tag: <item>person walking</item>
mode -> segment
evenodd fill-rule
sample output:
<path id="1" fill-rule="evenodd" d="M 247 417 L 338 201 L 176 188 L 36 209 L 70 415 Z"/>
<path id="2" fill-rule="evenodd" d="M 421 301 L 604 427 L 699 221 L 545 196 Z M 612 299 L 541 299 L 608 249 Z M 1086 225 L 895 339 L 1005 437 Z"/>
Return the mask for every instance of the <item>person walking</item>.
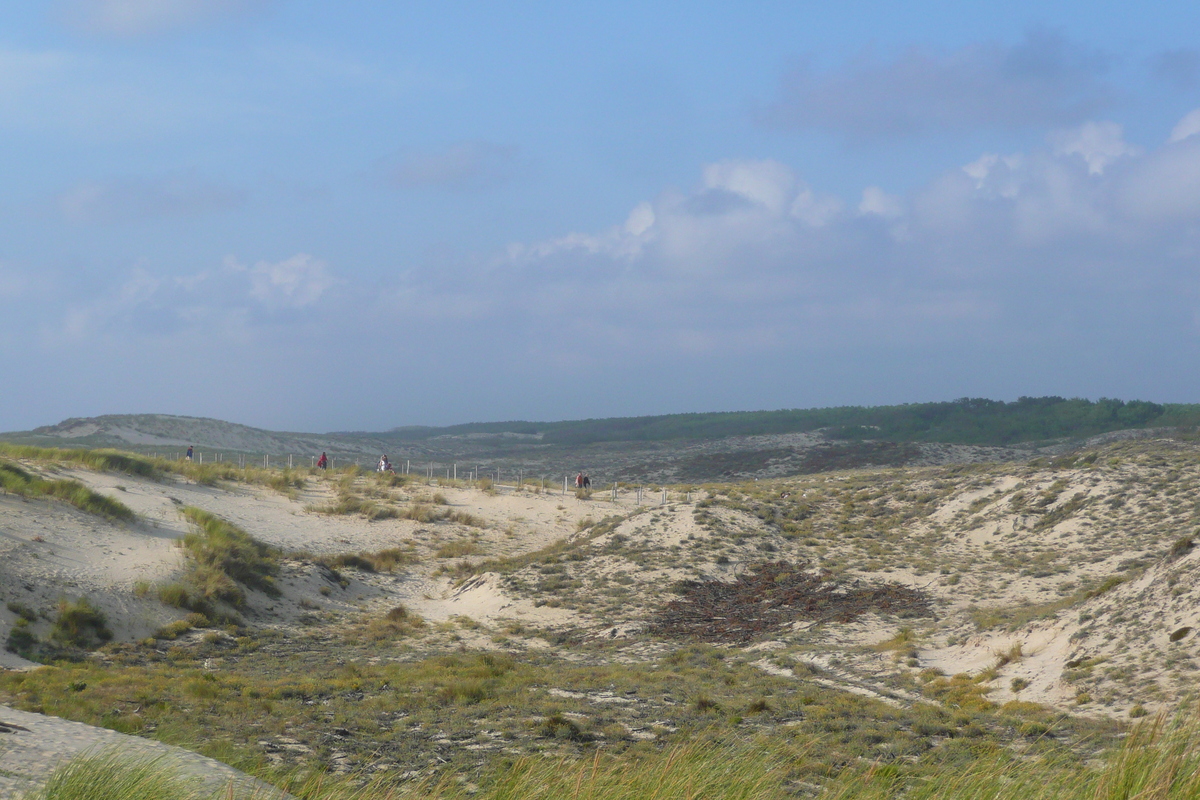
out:
<path id="1" fill-rule="evenodd" d="M 317 462 L 317 467 L 323 470 L 326 470 L 328 465 L 328 459 L 326 453 L 322 451 L 322 454 Z"/>
<path id="2" fill-rule="evenodd" d="M 187 448 L 185 459 L 190 462 L 193 460 L 193 446 L 189 444 L 188 450 Z"/>

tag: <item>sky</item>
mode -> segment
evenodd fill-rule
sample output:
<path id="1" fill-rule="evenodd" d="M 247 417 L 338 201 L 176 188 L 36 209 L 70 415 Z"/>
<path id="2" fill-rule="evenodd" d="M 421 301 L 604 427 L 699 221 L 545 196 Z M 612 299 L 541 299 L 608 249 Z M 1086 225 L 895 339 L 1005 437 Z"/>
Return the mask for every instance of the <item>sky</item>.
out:
<path id="1" fill-rule="evenodd" d="M 278 430 L 333 431 L 517 419 L 538 420 L 1052 395 L 1200 403 L 1200 3 L 1086 2 L 577 2 L 314 2 L 310 0 L 52 0 L 7 4 L 0 43 L 0 353 L 8 390 L 0 401 L 0 430 L 19 430 L 102 413 L 165 413 L 212 417 Z"/>

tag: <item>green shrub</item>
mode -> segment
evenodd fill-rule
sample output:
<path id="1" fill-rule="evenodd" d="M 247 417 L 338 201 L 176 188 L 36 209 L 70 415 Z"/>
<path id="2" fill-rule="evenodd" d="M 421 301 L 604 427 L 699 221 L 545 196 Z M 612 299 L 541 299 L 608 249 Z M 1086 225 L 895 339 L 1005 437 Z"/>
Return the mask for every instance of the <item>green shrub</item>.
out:
<path id="1" fill-rule="evenodd" d="M 376 641 L 410 635 L 425 628 L 427 624 L 420 616 L 410 611 L 402 605 L 398 605 L 389 611 L 384 618 L 371 621 L 366 627 L 365 633 L 367 638 Z"/>
<path id="2" fill-rule="evenodd" d="M 59 602 L 57 615 L 52 625 L 50 638 L 59 644 L 87 649 L 112 639 L 112 633 L 107 627 L 104 614 L 84 596 L 73 602 L 65 599 Z"/>
<path id="3" fill-rule="evenodd" d="M 35 650 L 39 643 L 38 638 L 29 627 L 29 622 L 23 618 L 19 618 L 10 631 L 6 641 L 6 649 L 27 659 L 34 660 Z"/>

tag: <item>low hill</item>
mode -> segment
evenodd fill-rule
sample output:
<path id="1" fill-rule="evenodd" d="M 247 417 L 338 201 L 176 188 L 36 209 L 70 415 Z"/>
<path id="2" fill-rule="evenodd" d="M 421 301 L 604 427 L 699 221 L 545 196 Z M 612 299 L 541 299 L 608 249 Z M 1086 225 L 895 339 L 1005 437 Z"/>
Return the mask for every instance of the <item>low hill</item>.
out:
<path id="1" fill-rule="evenodd" d="M 1116 430 L 1200 425 L 1200 404 L 1164 404 L 1140 401 L 1068 399 L 1053 397 L 1024 397 L 1012 402 L 967 397 L 954 401 L 871 407 L 856 406 L 766 411 L 699 413 L 554 422 L 515 422 L 475 423 L 438 428 L 428 427 L 397 428 L 381 437 L 397 442 L 418 441 L 447 436 L 505 434 L 535 438 L 546 444 L 580 445 L 607 442 L 655 442 L 825 431 L 830 439 L 924 442 L 1001 446 L 1065 438 L 1080 439 Z"/>
<path id="2" fill-rule="evenodd" d="M 912 466 L 1018 460 L 1063 451 L 1098 436 L 1138 436 L 1175 428 L 1193 429 L 1200 424 L 1200 405 L 1042 397 L 1008 402 L 967 398 L 949 402 L 886 406 L 687 414 L 549 422 L 490 422 L 438 427 L 404 427 L 385 432 L 294 433 L 270 431 L 213 419 L 156 414 L 116 415 L 72 419 L 26 432 L 0 434 L 0 440 L 41 446 L 112 447 L 179 458 L 188 445 L 196 445 L 204 459 L 269 458 L 306 462 L 325 451 L 339 464 L 349 460 L 368 467 L 384 452 L 402 469 L 451 476 L 463 473 L 537 476 L 560 481 L 563 475 L 585 470 L 601 482 L 673 483 L 762 479 L 866 466 Z"/>

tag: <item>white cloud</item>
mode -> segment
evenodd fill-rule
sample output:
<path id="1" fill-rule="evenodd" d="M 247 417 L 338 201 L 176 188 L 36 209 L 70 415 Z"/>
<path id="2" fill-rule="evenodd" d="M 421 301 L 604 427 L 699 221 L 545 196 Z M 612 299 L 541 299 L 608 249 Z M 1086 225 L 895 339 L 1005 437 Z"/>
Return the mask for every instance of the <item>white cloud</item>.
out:
<path id="1" fill-rule="evenodd" d="M 758 161 L 731 160 L 708 165 L 703 168 L 703 182 L 706 189 L 724 190 L 761 205 L 774 214 L 783 214 L 795 187 L 795 177 L 791 169 L 782 163 L 770 160 Z"/>
<path id="2" fill-rule="evenodd" d="M 486 273 L 487 306 L 474 305 L 477 321 L 519 317 L 531 326 L 542 320 L 548 329 L 581 330 L 618 348 L 646 340 L 681 353 L 802 346 L 801 342 L 862 343 L 865 331 L 890 331 L 902 341 L 932 342 L 943 336 L 975 337 L 984 325 L 997 336 L 1037 337 L 1039 313 L 1054 318 L 1058 308 L 1045 308 L 1041 298 L 1058 297 L 1070 305 L 1085 286 L 1087 315 L 1117 314 L 1146 274 L 1169 284 L 1183 254 L 1200 251 L 1200 135 L 1147 152 L 1125 141 L 1119 126 L 1097 120 L 1046 136 L 1046 146 L 1009 154 L 988 153 L 906 195 L 893 195 L 874 185 L 866 186 L 849 214 L 840 199 L 820 194 L 783 162 L 731 159 L 703 166 L 698 184 L 691 191 L 668 190 L 633 207 L 624 223 L 599 233 L 578 233 L 514 247 Z"/>
<path id="3" fill-rule="evenodd" d="M 1192 111 L 1183 117 L 1172 130 L 1169 139 L 1170 143 L 1178 142 L 1200 133 L 1200 108 Z"/>
<path id="4" fill-rule="evenodd" d="M 656 218 L 652 205 L 647 202 L 641 202 L 630 213 L 624 225 L 624 231 L 628 234 L 635 237 L 645 234 L 655 223 Z"/>
<path id="5" fill-rule="evenodd" d="M 1168 145 L 1153 153 L 1130 172 L 1122 188 L 1122 208 L 1138 220 L 1155 224 L 1185 221 L 1195 224 L 1200 223 L 1200 137 L 1189 136 Z"/>
<path id="6" fill-rule="evenodd" d="M 832 196 L 818 196 L 809 188 L 805 187 L 797 193 L 791 204 L 789 212 L 791 216 L 803 222 L 812 227 L 822 227 L 831 223 L 842 211 L 844 206 L 840 199 Z"/>
<path id="7" fill-rule="evenodd" d="M 1114 122 L 1088 122 L 1077 128 L 1056 132 L 1050 136 L 1056 155 L 1079 155 L 1087 163 L 1090 174 L 1102 175 L 1106 167 L 1120 157 L 1138 155 L 1142 150 L 1126 143 L 1123 138 L 1123 128 Z"/>
<path id="8" fill-rule="evenodd" d="M 888 219 L 892 219 L 902 216 L 904 212 L 903 201 L 899 197 L 887 194 L 884 190 L 876 186 L 869 186 L 863 190 L 862 197 L 858 209 L 859 214 L 866 215 L 874 215 Z"/>
<path id="9" fill-rule="evenodd" d="M 64 17 L 71 25 L 91 33 L 124 37 L 150 35 L 206 23 L 219 18 L 243 13 L 265 4 L 260 0 L 70 0 L 64 4 Z"/>
<path id="10" fill-rule="evenodd" d="M 306 254 L 300 253 L 279 262 L 259 261 L 250 271 L 251 286 L 250 295 L 270 307 L 303 308 L 313 305 L 337 281 L 328 273 L 325 263 Z"/>

